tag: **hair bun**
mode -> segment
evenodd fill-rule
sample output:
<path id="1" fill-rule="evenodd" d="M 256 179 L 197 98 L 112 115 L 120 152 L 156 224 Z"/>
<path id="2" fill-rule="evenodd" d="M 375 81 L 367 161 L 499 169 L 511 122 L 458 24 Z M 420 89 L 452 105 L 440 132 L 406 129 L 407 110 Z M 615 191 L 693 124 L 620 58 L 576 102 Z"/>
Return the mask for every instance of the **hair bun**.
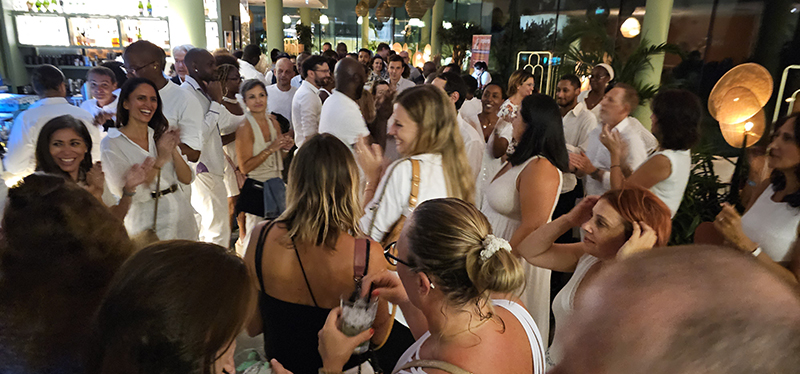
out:
<path id="1" fill-rule="evenodd" d="M 486 262 L 500 250 L 503 249 L 509 252 L 511 252 L 512 249 L 508 241 L 502 238 L 499 238 L 489 233 L 482 243 L 484 248 L 480 252 L 480 257 L 483 262 Z"/>

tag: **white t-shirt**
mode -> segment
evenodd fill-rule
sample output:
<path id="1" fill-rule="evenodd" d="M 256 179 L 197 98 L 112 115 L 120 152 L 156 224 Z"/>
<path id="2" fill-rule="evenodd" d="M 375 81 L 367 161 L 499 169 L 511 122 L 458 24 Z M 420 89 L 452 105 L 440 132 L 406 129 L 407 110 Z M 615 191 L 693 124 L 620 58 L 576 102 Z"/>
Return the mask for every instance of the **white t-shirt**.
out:
<path id="1" fill-rule="evenodd" d="M 360 224 L 363 231 L 376 241 L 380 241 L 392 227 L 402 215 L 409 217 L 412 212 L 409 208 L 409 197 L 411 192 L 412 166 L 408 159 L 404 158 L 393 162 L 387 170 L 377 188 L 376 193 L 372 200 L 367 206 L 365 214 L 361 219 Z M 441 154 L 422 154 L 409 157 L 420 161 L 420 182 L 417 206 L 423 202 L 431 199 L 449 197 L 443 166 Z"/>
<path id="2" fill-rule="evenodd" d="M 485 147 L 483 136 L 459 115 L 457 120 L 458 122 L 460 132 L 465 146 L 464 150 L 473 173 L 473 178 L 477 179 L 481 171 Z"/>
<path id="3" fill-rule="evenodd" d="M 239 63 L 240 73 L 241 77 L 245 80 L 250 79 L 257 79 L 261 81 L 266 85 L 271 84 L 266 81 L 264 74 L 260 72 L 251 64 L 243 60 L 239 59 Z"/>
<path id="4" fill-rule="evenodd" d="M 224 166 L 225 162 L 221 136 L 221 132 L 230 132 L 229 128 L 220 128 L 230 126 L 232 114 L 222 105 L 216 102 L 211 101 L 202 90 L 198 84 L 191 76 L 187 75 L 180 88 L 193 95 L 205 113 L 204 118 L 202 135 L 204 140 L 200 156 L 198 162 L 202 163 L 210 173 L 220 177 L 224 176 Z"/>
<path id="5" fill-rule="evenodd" d="M 691 155 L 689 150 L 662 150 L 652 154 L 648 159 L 658 155 L 663 155 L 669 159 L 671 166 L 671 171 L 668 177 L 652 186 L 650 190 L 664 202 L 670 209 L 671 213 L 671 217 L 674 217 L 681 203 L 691 172 L 692 163 L 691 160 Z"/>
<path id="6" fill-rule="evenodd" d="M 307 139 L 318 133 L 322 103 L 319 94 L 319 89 L 307 81 L 304 81 L 295 94 L 292 101 L 292 116 L 295 133 L 295 144 L 299 149 L 305 141 Z"/>
<path id="7" fill-rule="evenodd" d="M 351 147 L 356 143 L 359 137 L 366 136 L 370 134 L 362 115 L 360 108 L 356 102 L 346 95 L 335 89 L 332 95 L 328 97 L 322 107 L 320 118 L 319 132 L 332 134 L 341 140 L 342 142 Z"/>
<path id="8" fill-rule="evenodd" d="M 479 88 L 482 88 L 492 82 L 492 78 L 490 73 L 487 71 L 479 72 L 481 71 L 475 70 L 472 75 L 478 82 Z"/>
<path id="9" fill-rule="evenodd" d="M 778 262 L 789 262 L 792 257 L 792 246 L 796 237 L 796 231 L 800 222 L 800 208 L 793 208 L 788 203 L 772 201 L 772 197 L 775 193 L 774 186 L 770 185 L 757 199 L 741 219 L 742 230 L 747 237 L 758 244 L 771 260 Z"/>
<path id="10" fill-rule="evenodd" d="M 35 151 L 40 131 L 45 124 L 52 119 L 64 115 L 70 115 L 83 122 L 87 128 L 92 140 L 92 149 L 91 153 L 93 162 L 99 161 L 101 156 L 100 147 L 101 135 L 98 127 L 93 125 L 93 118 L 89 112 L 71 104 L 64 97 L 52 97 L 40 99 L 26 110 L 18 115 L 14 121 L 6 146 L 7 150 L 3 160 L 6 171 L 15 178 L 9 178 L 10 182 L 18 178 L 22 178 L 34 172 L 36 164 Z"/>
<path id="11" fill-rule="evenodd" d="M 482 104 L 480 99 L 474 97 L 470 100 L 465 100 L 459 110 L 459 115 L 465 120 L 475 127 L 476 129 L 480 128 L 480 124 L 476 125 L 470 120 L 482 112 Z"/>
<path id="12" fill-rule="evenodd" d="M 600 111 L 602 106 L 602 102 L 600 102 L 591 109 L 590 110 L 590 111 L 596 118 L 599 123 L 601 121 L 600 116 Z M 587 89 L 589 90 L 582 91 L 579 95 L 577 99 L 578 103 L 584 103 L 585 106 L 585 100 L 591 90 L 592 89 Z"/>
<path id="13" fill-rule="evenodd" d="M 586 151 L 589 139 L 589 132 L 598 126 L 596 117 L 587 109 L 584 102 L 578 102 L 576 106 L 565 115 L 562 119 L 567 150 L 572 153 L 578 153 Z M 577 179 L 575 174 L 566 172 L 562 175 L 564 179 L 562 189 L 562 193 L 571 192 L 577 184 Z"/>
<path id="14" fill-rule="evenodd" d="M 298 89 L 297 87 L 292 87 L 287 91 L 281 91 L 276 83 L 273 85 L 267 86 L 268 104 L 268 108 L 270 112 L 279 113 L 289 120 L 291 128 L 295 128 L 292 122 L 292 103 L 294 96 Z"/>
<path id="15" fill-rule="evenodd" d="M 205 128 L 204 121 L 205 112 L 198 101 L 194 96 L 171 81 L 167 80 L 167 84 L 159 90 L 159 94 L 162 100 L 163 106 L 163 113 L 169 123 L 170 128 L 179 128 L 180 132 L 181 142 L 185 144 L 194 150 L 199 151 L 203 149 L 203 139 L 202 135 Z"/>
<path id="16" fill-rule="evenodd" d="M 648 155 L 653 149 L 648 146 L 648 141 L 644 138 L 651 137 L 655 139 L 653 135 L 639 123 L 639 121 L 632 117 L 627 117 L 617 125 L 612 131 L 616 131 L 620 133 L 624 142 L 627 144 L 628 154 L 626 163 L 633 171 L 637 168 L 647 159 Z M 586 155 L 595 167 L 600 169 L 606 171 L 603 175 L 602 181 L 598 181 L 588 175 L 584 177 L 586 195 L 601 195 L 610 189 L 610 155 L 607 148 L 602 144 L 599 138 L 602 130 L 602 126 L 598 126 L 588 134 L 589 139 L 587 143 Z"/>
<path id="17" fill-rule="evenodd" d="M 409 88 L 416 86 L 417 85 L 413 82 L 409 80 L 404 78 L 400 78 L 396 85 L 396 94 L 399 94 L 398 95 L 403 91 Z"/>
<path id="18" fill-rule="evenodd" d="M 93 118 L 98 115 L 101 111 L 107 113 L 112 114 L 116 114 L 118 102 L 118 98 L 116 95 L 114 99 L 111 103 L 102 107 L 97 105 L 97 99 L 93 98 L 85 101 L 81 103 L 80 108 L 85 110 L 91 114 Z"/>

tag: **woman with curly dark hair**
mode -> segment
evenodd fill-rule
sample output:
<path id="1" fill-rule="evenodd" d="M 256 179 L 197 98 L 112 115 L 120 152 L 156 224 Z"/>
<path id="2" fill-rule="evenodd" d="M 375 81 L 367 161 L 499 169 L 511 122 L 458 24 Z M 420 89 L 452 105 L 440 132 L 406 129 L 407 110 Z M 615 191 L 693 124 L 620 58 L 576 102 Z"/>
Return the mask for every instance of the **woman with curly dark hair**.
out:
<path id="1" fill-rule="evenodd" d="M 800 114 L 796 113 L 780 119 L 775 123 L 771 141 L 767 149 L 768 165 L 773 171 L 769 179 L 757 186 L 754 196 L 759 196 L 746 210 L 744 215 L 740 217 L 734 208 L 726 203 L 714 222 L 714 226 L 721 232 L 728 244 L 739 250 L 750 253 L 777 275 L 793 283 L 799 282 L 794 274 L 787 269 L 792 255 L 792 245 L 797 237 L 797 230 L 800 223 L 800 120 Z"/>
<path id="2" fill-rule="evenodd" d="M 3 234 L 0 238 L 0 373 L 84 373 L 86 368 L 86 360 L 92 356 L 89 345 L 91 334 L 91 321 L 114 274 L 134 249 L 120 220 L 116 219 L 104 205 L 83 188 L 60 176 L 35 172 L 9 191 L 2 224 Z"/>

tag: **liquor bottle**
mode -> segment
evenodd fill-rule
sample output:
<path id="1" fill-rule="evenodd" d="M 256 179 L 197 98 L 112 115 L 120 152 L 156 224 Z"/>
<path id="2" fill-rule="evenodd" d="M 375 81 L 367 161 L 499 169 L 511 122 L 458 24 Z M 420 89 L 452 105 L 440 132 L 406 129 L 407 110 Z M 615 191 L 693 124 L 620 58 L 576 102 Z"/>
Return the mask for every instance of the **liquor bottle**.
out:
<path id="1" fill-rule="evenodd" d="M 150 0 L 148 0 L 146 8 L 149 16 L 152 16 L 153 14 L 153 9 Z"/>
<path id="2" fill-rule="evenodd" d="M 144 15 L 144 8 L 143 4 L 141 0 L 139 0 L 138 5 L 139 15 L 142 16 Z"/>

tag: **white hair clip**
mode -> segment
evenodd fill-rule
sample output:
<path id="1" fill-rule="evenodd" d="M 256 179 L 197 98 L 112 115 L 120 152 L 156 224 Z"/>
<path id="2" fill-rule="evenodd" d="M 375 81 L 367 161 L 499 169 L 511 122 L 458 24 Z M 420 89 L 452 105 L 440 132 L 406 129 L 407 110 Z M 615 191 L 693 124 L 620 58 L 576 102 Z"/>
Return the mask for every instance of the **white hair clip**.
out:
<path id="1" fill-rule="evenodd" d="M 497 252 L 501 249 L 504 249 L 510 252 L 512 249 L 508 241 L 504 240 L 506 239 L 499 238 L 493 235 L 487 235 L 482 244 L 484 249 L 480 253 L 480 257 L 484 262 L 488 260 Z"/>

